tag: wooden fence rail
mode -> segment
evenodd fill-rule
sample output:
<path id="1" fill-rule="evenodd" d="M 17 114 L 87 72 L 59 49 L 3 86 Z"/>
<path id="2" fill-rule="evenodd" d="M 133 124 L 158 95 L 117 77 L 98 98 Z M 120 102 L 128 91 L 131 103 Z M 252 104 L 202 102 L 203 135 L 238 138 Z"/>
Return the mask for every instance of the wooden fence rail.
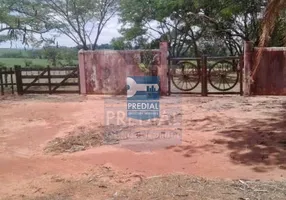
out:
<path id="1" fill-rule="evenodd" d="M 19 95 L 27 94 L 31 93 L 32 94 L 39 93 L 43 94 L 66 93 L 79 93 L 79 70 L 78 66 L 74 67 L 65 67 L 59 68 L 47 66 L 46 68 L 21 68 L 21 66 L 16 66 L 13 68 L 0 68 L 0 84 L 1 96 L 9 92 L 13 94 L 16 90 Z"/>

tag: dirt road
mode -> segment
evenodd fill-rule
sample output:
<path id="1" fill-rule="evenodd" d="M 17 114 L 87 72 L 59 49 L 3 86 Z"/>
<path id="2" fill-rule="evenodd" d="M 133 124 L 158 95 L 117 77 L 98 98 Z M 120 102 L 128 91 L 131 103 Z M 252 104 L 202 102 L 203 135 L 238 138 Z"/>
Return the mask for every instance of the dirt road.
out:
<path id="1" fill-rule="evenodd" d="M 105 117 L 107 109 L 124 109 L 126 105 L 125 97 L 84 96 L 45 96 L 3 97 L 0 102 L 0 182 L 2 186 L 0 190 L 0 197 L 18 199 L 32 198 L 38 196 L 45 196 L 62 188 L 67 179 L 69 184 L 71 177 L 78 185 L 85 175 L 88 180 L 95 172 L 99 177 L 103 169 L 103 178 L 105 182 L 114 182 L 113 187 L 121 189 L 145 178 L 153 176 L 172 174 L 183 174 L 213 179 L 217 178 L 224 179 L 270 180 L 285 181 L 286 173 L 286 97 L 253 97 L 247 98 L 235 96 L 206 97 L 208 98 L 179 96 L 165 97 L 160 100 L 161 116 L 167 118 L 158 122 L 151 122 L 143 127 L 150 132 L 155 129 L 164 134 L 168 134 L 168 130 L 177 130 L 180 136 L 178 140 L 171 140 L 165 143 L 164 138 L 158 142 L 153 138 L 151 142 L 138 145 L 135 140 L 119 143 L 107 143 L 103 141 L 98 143 L 88 143 L 94 136 L 110 130 Z M 81 142 L 73 142 L 67 151 L 59 152 L 48 152 L 44 150 L 57 138 L 67 138 L 67 140 L 56 140 L 67 146 L 67 141 L 72 134 L 77 136 L 72 139 Z M 128 124 L 112 127 L 118 132 L 127 131 L 141 135 L 145 133 L 135 124 L 128 128 Z M 106 199 L 112 192 L 117 190 L 109 189 L 92 199 Z M 78 134 L 89 134 L 87 141 Z M 112 186 L 97 185 L 100 190 Z M 108 174 L 111 170 L 116 171 L 116 175 Z"/>

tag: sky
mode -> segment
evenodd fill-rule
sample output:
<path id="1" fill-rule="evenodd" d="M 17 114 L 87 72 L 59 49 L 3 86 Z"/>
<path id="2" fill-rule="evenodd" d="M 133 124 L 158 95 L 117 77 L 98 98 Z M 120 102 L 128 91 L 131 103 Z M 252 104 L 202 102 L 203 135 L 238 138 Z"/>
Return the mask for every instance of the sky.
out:
<path id="1" fill-rule="evenodd" d="M 112 38 L 120 37 L 121 36 L 118 30 L 120 29 L 120 26 L 118 22 L 118 17 L 115 16 L 107 23 L 100 36 L 98 44 L 110 43 L 108 42 L 110 42 Z M 63 46 L 72 47 L 77 45 L 71 40 L 71 39 L 64 35 L 60 35 L 56 40 L 58 42 L 59 46 Z M 11 47 L 11 42 L 0 43 L 0 48 L 24 48 L 25 46 L 19 41 L 17 42 L 12 42 L 12 46 Z M 29 47 L 25 47 L 27 48 L 29 48 Z"/>

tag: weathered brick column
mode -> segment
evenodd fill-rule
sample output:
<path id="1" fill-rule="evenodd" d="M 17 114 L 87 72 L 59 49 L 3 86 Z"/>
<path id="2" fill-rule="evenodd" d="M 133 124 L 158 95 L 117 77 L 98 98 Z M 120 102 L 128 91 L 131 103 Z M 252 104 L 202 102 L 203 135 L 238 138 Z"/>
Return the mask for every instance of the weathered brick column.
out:
<path id="1" fill-rule="evenodd" d="M 161 62 L 160 66 L 158 70 L 158 75 L 160 78 L 160 83 L 161 95 L 167 95 L 168 93 L 168 74 L 167 76 L 168 70 L 168 43 L 166 42 L 161 42 L 160 44 Z"/>

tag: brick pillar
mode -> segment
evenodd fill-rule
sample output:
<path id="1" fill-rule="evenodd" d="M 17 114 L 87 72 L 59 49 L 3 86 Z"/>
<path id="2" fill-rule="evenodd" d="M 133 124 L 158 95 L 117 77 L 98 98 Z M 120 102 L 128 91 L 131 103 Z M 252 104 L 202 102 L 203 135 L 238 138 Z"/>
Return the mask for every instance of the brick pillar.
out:
<path id="1" fill-rule="evenodd" d="M 79 68 L 80 85 L 80 92 L 81 94 L 85 94 L 87 93 L 86 86 L 86 81 L 85 66 L 84 57 L 85 55 L 83 50 L 80 50 L 78 54 Z"/>
<path id="2" fill-rule="evenodd" d="M 158 75 L 160 78 L 160 83 L 161 95 L 167 95 L 168 93 L 168 74 L 167 76 L 168 70 L 168 43 L 166 42 L 161 42 L 160 45 L 161 61 L 160 66 L 158 70 Z"/>
<path id="3" fill-rule="evenodd" d="M 250 96 L 251 94 L 251 75 L 252 63 L 253 49 L 253 45 L 251 41 L 245 41 L 244 44 L 244 68 L 243 75 L 244 73 L 243 80 L 243 95 L 246 96 Z"/>

